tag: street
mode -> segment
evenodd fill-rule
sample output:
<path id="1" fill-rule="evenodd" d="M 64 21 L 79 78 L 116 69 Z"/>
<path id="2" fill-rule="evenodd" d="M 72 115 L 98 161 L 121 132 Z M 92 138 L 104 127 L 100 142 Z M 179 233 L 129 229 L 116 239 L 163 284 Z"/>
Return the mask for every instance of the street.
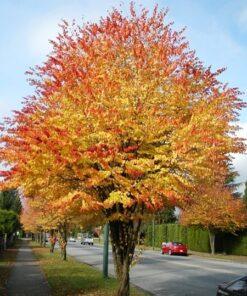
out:
<path id="1" fill-rule="evenodd" d="M 217 260 L 211 260 L 190 256 L 186 257 L 163 255 L 157 251 L 144 251 L 139 262 L 131 269 L 130 276 L 131 282 L 135 285 L 149 292 L 154 295 L 161 296 L 189 296 L 193 295 L 208 296 L 216 296 L 217 285 L 223 282 L 227 282 L 247 273 L 247 264 L 236 263 Z M 101 270 L 102 270 L 103 254 L 103 247 L 99 245 L 93 246 L 83 246 L 78 242 L 68 244 L 68 254 L 74 257 L 79 261 L 87 263 Z M 110 249 L 109 254 L 109 273 L 114 274 L 113 262 Z"/>

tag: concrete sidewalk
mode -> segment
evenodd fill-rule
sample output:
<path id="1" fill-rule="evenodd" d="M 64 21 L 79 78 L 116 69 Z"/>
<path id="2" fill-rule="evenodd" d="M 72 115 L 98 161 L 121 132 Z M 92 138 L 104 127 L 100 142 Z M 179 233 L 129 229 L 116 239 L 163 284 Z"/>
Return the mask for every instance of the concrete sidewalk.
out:
<path id="1" fill-rule="evenodd" d="M 13 266 L 10 275 L 7 285 L 7 296 L 49 296 L 50 292 L 48 284 L 40 268 L 38 263 L 33 254 L 31 249 L 28 245 L 28 241 L 23 239 L 17 255 L 16 261 Z"/>

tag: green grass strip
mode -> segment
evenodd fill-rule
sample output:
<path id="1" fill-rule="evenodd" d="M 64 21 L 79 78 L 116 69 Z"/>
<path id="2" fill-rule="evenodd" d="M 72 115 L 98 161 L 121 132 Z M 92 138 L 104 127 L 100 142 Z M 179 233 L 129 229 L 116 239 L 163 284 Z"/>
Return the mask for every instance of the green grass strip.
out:
<path id="1" fill-rule="evenodd" d="M 68 257 L 68 261 L 62 261 L 58 252 L 50 255 L 48 248 L 42 248 L 32 244 L 33 253 L 39 261 L 51 289 L 52 296 L 69 296 L 73 295 L 102 296 L 111 296 L 116 295 L 118 284 L 117 280 L 113 278 L 105 279 L 102 277 L 102 273 L 89 265 L 78 262 L 73 257 Z M 144 296 L 149 294 L 147 294 L 133 287 L 131 289 L 131 296 Z"/>

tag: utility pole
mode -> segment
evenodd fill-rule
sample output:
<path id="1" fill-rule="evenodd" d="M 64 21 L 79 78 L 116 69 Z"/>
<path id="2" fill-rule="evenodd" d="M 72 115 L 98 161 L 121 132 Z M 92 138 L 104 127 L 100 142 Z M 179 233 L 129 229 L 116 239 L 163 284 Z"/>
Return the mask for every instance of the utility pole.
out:
<path id="1" fill-rule="evenodd" d="M 103 277 L 106 278 L 108 277 L 108 256 L 109 240 L 109 223 L 107 223 L 104 227 L 104 241 L 103 258 Z"/>

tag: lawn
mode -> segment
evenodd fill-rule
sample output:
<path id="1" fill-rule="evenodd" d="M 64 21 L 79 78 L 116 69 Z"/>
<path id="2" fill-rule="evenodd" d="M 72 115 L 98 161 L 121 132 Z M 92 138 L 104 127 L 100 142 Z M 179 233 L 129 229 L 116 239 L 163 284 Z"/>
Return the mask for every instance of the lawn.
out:
<path id="1" fill-rule="evenodd" d="M 0 253 L 0 295 L 5 296 L 6 294 L 7 296 L 5 287 L 11 268 L 12 264 L 16 261 L 15 260 L 17 253 L 17 247 L 12 247 L 14 248 L 7 249 L 4 253 Z"/>
<path id="2" fill-rule="evenodd" d="M 222 254 L 218 253 L 213 255 L 209 253 L 205 253 L 193 251 L 190 251 L 189 253 L 194 256 L 206 258 L 211 259 L 215 259 L 219 260 L 228 261 L 239 263 L 243 263 L 246 264 L 247 262 L 247 256 L 234 255 L 230 255 Z"/>
<path id="3" fill-rule="evenodd" d="M 48 248 L 42 248 L 32 243 L 33 252 L 40 263 L 51 289 L 52 296 L 67 296 L 78 295 L 97 296 L 112 296 L 116 294 L 118 284 L 117 280 L 113 278 L 103 279 L 102 273 L 89 265 L 78 262 L 71 257 L 68 257 L 68 261 L 62 261 L 58 252 L 50 254 Z M 131 296 L 147 296 L 147 294 L 133 287 L 131 289 Z"/>
<path id="4" fill-rule="evenodd" d="M 189 250 L 188 251 L 188 255 L 193 257 L 197 257 L 215 260 L 220 260 L 246 264 L 247 262 L 247 256 L 234 255 L 217 253 L 213 255 L 210 253 L 200 252 Z M 161 252 L 161 246 L 160 248 L 156 247 L 154 247 L 154 249 L 150 246 L 140 245 L 142 246 L 137 246 L 137 250 L 139 248 L 143 250 L 152 250 L 156 251 Z"/>

